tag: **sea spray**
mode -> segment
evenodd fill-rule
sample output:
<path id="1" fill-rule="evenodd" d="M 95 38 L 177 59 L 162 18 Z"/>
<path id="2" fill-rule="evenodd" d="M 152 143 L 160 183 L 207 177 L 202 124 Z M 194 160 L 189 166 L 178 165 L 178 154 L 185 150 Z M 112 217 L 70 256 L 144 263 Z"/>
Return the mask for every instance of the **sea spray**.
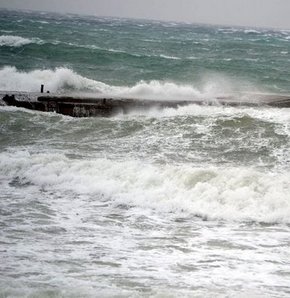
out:
<path id="1" fill-rule="evenodd" d="M 71 69 L 61 67 L 53 70 L 34 70 L 29 72 L 19 71 L 15 67 L 5 66 L 0 71 L 0 91 L 13 91 L 38 92 L 41 84 L 45 85 L 47 90 L 51 92 L 58 92 L 62 93 L 69 92 L 80 92 L 106 96 L 114 96 L 141 99 L 185 100 L 206 99 L 210 99 L 227 94 L 234 94 L 242 91 L 253 91 L 258 89 L 253 86 L 243 90 L 239 87 L 239 83 L 228 78 L 212 74 L 195 84 L 183 84 L 167 81 L 141 81 L 132 86 L 112 86 L 99 81 L 87 78 L 82 76 Z"/>
<path id="2" fill-rule="evenodd" d="M 58 68 L 54 70 L 34 70 L 30 72 L 25 72 L 19 71 L 14 67 L 6 66 L 0 70 L 0 77 L 1 81 L 0 86 L 0 90 L 5 91 L 22 91 L 35 92 L 39 91 L 40 86 L 43 82 L 47 89 L 53 92 L 59 92 L 67 90 L 83 90 L 87 91 L 89 90 L 97 92 L 102 88 L 105 89 L 106 85 L 83 77 L 73 72 L 72 70 L 64 68 Z"/>

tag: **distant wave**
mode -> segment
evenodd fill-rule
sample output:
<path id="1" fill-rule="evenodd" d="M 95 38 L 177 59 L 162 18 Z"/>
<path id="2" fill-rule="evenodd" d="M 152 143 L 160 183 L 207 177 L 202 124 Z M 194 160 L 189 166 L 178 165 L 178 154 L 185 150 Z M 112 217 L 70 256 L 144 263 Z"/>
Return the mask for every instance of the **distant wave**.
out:
<path id="1" fill-rule="evenodd" d="M 105 52 L 110 52 L 122 54 L 126 54 L 134 56 L 136 56 L 140 57 L 139 55 L 135 54 L 131 54 L 123 50 L 121 50 L 110 48 L 103 48 L 96 45 L 85 45 L 73 43 L 69 42 L 69 43 L 64 42 L 63 44 L 73 47 L 82 48 L 93 50 L 97 50 Z M 58 41 L 57 41 L 58 44 L 62 42 Z"/>
<path id="2" fill-rule="evenodd" d="M 180 57 L 172 56 L 165 55 L 161 54 L 160 57 L 166 59 L 177 60 L 181 60 L 181 58 Z"/>
<path id="3" fill-rule="evenodd" d="M 29 44 L 34 43 L 38 44 L 42 44 L 44 42 L 40 39 L 36 38 L 28 39 L 30 38 L 24 38 L 19 36 L 9 35 L 1 35 L 0 38 L 0 46 L 15 47 L 20 47 Z"/>
<path id="4" fill-rule="evenodd" d="M 244 33 L 249 34 L 259 34 L 263 32 L 257 30 L 251 29 L 246 29 L 245 28 Z"/>
<path id="5" fill-rule="evenodd" d="M 174 56 L 162 54 L 158 55 L 154 55 L 146 54 L 135 53 L 129 52 L 125 50 L 109 48 L 104 48 L 94 45 L 83 45 L 72 43 L 62 43 L 64 44 L 73 47 L 83 48 L 93 50 L 100 51 L 106 53 L 106 52 L 113 53 L 130 56 L 132 57 L 143 58 L 141 57 L 153 58 L 157 58 L 175 60 L 181 60 L 182 58 Z M 56 41 L 55 44 L 59 44 L 61 43 L 60 41 Z"/>

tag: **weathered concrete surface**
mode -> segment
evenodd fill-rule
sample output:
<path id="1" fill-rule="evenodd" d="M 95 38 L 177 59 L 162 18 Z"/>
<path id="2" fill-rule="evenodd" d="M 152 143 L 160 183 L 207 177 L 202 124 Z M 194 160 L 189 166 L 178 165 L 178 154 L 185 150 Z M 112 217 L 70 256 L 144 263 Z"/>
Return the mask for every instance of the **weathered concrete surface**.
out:
<path id="1" fill-rule="evenodd" d="M 243 94 L 224 96 L 219 96 L 210 99 L 180 100 L 152 100 L 125 98 L 105 98 L 97 97 L 75 96 L 68 96 L 52 94 L 27 93 L 23 92 L 13 93 L 11 92 L 2 96 L 3 102 L 7 105 L 26 108 L 39 111 L 54 112 L 75 117 L 107 116 L 111 116 L 118 113 L 127 113 L 132 110 L 146 110 L 154 108 L 159 109 L 168 108 L 174 108 L 191 104 L 208 105 L 245 106 L 266 106 L 290 108 L 290 96 L 286 95 L 264 94 L 247 94 Z"/>
<path id="2" fill-rule="evenodd" d="M 45 104 L 47 110 L 53 110 L 58 113 L 78 117 L 101 116 L 110 116 L 119 113 L 123 113 L 125 114 L 132 110 L 146 110 L 152 108 L 163 109 L 161 108 L 170 107 L 177 108 L 178 106 L 187 105 L 193 102 L 188 101 L 169 101 L 147 100 L 128 99 L 114 98 L 86 98 L 64 97 L 42 96 L 38 98 L 38 101 Z"/>

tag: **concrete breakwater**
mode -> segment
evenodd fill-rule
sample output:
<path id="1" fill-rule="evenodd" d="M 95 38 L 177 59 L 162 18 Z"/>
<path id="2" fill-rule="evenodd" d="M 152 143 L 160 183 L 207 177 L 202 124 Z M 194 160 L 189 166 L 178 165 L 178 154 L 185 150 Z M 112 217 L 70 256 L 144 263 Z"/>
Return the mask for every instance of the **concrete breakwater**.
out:
<path id="1" fill-rule="evenodd" d="M 106 117 L 121 113 L 125 114 L 132 110 L 146 110 L 152 108 L 161 109 L 167 107 L 177 108 L 178 106 L 187 105 L 193 102 L 188 101 L 172 101 L 150 100 L 142 100 L 126 98 L 127 99 L 119 98 L 99 98 L 72 96 L 58 96 L 54 95 L 42 96 L 38 96 L 32 100 L 27 98 L 19 100 L 14 94 L 6 94 L 2 99 L 5 105 L 19 107 L 46 112 L 54 112 L 75 117 L 93 117 L 102 116 Z"/>
<path id="2" fill-rule="evenodd" d="M 126 98 L 92 97 L 73 95 L 69 96 L 63 95 L 42 94 L 19 92 L 17 93 L 9 92 L 2 95 L 2 100 L 5 105 L 19 107 L 46 112 L 54 112 L 75 117 L 82 117 L 111 116 L 118 113 L 127 113 L 132 110 L 146 110 L 153 109 L 174 108 L 191 104 L 208 105 L 247 106 L 257 106 L 290 107 L 290 96 L 286 95 L 264 94 L 244 94 L 224 96 L 218 96 L 210 99 L 180 100 L 151 100 Z"/>

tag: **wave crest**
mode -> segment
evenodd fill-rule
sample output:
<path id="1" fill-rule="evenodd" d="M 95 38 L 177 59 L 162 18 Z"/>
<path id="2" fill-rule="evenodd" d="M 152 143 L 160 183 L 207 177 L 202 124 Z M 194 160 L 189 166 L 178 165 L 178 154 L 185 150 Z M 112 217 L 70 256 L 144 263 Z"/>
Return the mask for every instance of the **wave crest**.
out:
<path id="1" fill-rule="evenodd" d="M 29 44 L 33 43 L 40 44 L 44 42 L 40 39 L 36 38 L 28 39 L 30 38 L 24 38 L 19 36 L 7 35 L 1 35 L 0 38 L 0 46 L 15 47 L 20 47 Z"/>
<path id="2" fill-rule="evenodd" d="M 82 76 L 70 69 L 66 68 L 57 68 L 53 70 L 35 70 L 27 72 L 19 71 L 14 67 L 9 66 L 0 69 L 0 91 L 15 91 L 38 92 L 41 84 L 44 84 L 46 89 L 52 92 L 78 92 L 98 94 L 104 96 L 110 96 L 146 99 L 164 99 L 168 100 L 172 99 L 177 100 L 211 99 L 216 98 L 217 95 L 230 94 L 238 91 L 242 91 L 240 82 L 235 82 L 220 75 L 213 75 L 209 76 L 203 81 L 193 84 L 182 84 L 173 82 L 161 81 L 141 81 L 132 86 L 112 86 L 96 80 L 87 78 Z"/>
<path id="3" fill-rule="evenodd" d="M 38 92 L 41 84 L 45 84 L 45 88 L 53 92 L 58 92 L 70 90 L 91 91 L 96 91 L 105 90 L 107 85 L 90 79 L 85 78 L 77 74 L 73 71 L 69 69 L 63 68 L 57 68 L 54 70 L 37 70 L 26 72 L 18 71 L 15 67 L 7 66 L 0 70 L 0 90 L 5 91 L 15 91 Z"/>
<path id="4" fill-rule="evenodd" d="M 0 175 L 6 179 L 6 183 L 16 177 L 25 184 L 29 183 L 35 187 L 65 194 L 71 192 L 76 195 L 85 194 L 95 196 L 100 194 L 113 203 L 152 209 L 162 212 L 181 212 L 211 219 L 223 219 L 233 221 L 249 221 L 290 223 L 289 180 L 289 173 L 268 173 L 242 167 L 228 168 L 211 167 L 201 168 L 190 165 L 156 165 L 132 160 L 124 161 L 116 161 L 104 159 L 84 160 L 71 160 L 62 155 L 49 153 L 45 154 L 30 154 L 26 152 L 19 151 L 12 153 L 0 153 Z"/>

